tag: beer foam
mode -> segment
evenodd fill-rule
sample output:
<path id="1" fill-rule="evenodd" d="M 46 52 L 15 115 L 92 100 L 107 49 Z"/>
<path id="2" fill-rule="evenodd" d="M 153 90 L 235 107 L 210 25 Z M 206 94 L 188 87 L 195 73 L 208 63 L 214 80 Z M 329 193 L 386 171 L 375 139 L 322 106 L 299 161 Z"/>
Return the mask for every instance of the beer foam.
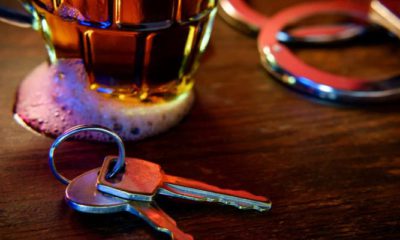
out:
<path id="1" fill-rule="evenodd" d="M 21 124 L 37 132 L 54 137 L 59 135 L 70 127 L 83 124 L 94 124 L 103 126 L 113 130 L 125 140 L 129 141 L 138 140 L 163 132 L 180 122 L 190 109 L 194 99 L 193 91 L 187 92 L 172 100 L 161 103 L 148 103 L 137 101 L 122 100 L 91 90 L 82 60 L 78 59 L 62 59 L 55 65 L 42 64 L 32 71 L 21 84 L 19 88 L 14 110 L 15 119 Z M 82 132 L 75 138 L 99 141 L 110 141 L 110 138 L 100 133 L 90 132 Z"/>

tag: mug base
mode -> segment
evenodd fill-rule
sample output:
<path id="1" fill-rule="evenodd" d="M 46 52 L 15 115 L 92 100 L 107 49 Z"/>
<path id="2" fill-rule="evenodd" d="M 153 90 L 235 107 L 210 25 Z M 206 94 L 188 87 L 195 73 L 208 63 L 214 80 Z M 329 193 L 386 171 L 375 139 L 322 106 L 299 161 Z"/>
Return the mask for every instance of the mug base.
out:
<path id="1" fill-rule="evenodd" d="M 179 123 L 189 111 L 194 101 L 194 94 L 193 89 L 169 101 L 161 103 L 149 103 L 120 99 L 99 93 L 90 89 L 83 63 L 81 59 L 64 59 L 59 61 L 57 65 L 50 66 L 46 63 L 42 63 L 27 76 L 20 85 L 14 107 L 14 119 L 22 126 L 37 133 L 52 137 L 56 137 L 69 128 L 81 124 L 94 124 L 103 126 L 113 130 L 125 141 L 133 141 L 143 139 L 165 131 Z M 98 133 L 89 132 L 76 135 L 78 139 L 98 141 L 112 141 L 106 136 Z"/>

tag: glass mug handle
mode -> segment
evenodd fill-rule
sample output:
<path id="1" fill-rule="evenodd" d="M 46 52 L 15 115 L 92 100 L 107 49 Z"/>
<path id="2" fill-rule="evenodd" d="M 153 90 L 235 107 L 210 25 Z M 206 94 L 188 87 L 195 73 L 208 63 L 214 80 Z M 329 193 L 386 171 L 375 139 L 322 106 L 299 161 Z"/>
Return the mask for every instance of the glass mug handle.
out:
<path id="1" fill-rule="evenodd" d="M 4 7 L 0 6 L 0 21 L 3 22 L 16 26 L 26 28 L 31 28 L 33 23 L 33 17 L 29 12 L 25 13 L 21 11 L 9 9 Z"/>

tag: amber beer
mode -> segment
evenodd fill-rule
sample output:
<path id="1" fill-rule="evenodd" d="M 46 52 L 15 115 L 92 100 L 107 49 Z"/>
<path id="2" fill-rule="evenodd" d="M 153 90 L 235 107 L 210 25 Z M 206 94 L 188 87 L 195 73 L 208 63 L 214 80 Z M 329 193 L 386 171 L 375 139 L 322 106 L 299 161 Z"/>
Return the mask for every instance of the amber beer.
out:
<path id="1" fill-rule="evenodd" d="M 86 69 L 92 89 L 115 96 L 137 98 L 143 101 L 150 101 L 165 100 L 176 96 L 190 89 L 193 84 L 192 76 L 197 67 L 199 57 L 207 46 L 216 10 L 216 0 L 31 0 L 26 3 L 31 10 L 36 20 L 36 28 L 41 31 L 47 46 L 50 62 L 55 63 L 62 58 L 78 58 L 82 59 Z"/>

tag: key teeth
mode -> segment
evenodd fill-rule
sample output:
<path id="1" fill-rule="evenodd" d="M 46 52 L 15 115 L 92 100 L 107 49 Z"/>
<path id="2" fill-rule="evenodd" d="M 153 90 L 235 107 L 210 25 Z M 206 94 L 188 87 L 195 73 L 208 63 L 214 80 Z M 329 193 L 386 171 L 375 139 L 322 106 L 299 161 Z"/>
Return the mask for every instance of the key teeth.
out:
<path id="1" fill-rule="evenodd" d="M 268 206 L 264 207 L 257 206 L 255 205 L 251 206 L 247 206 L 235 204 L 233 203 L 231 203 L 227 204 L 235 207 L 236 207 L 241 210 L 255 210 L 261 212 L 269 211 L 271 209 L 271 205 L 269 204 Z"/>
<path id="2" fill-rule="evenodd" d="M 214 203 L 219 203 L 235 207 L 241 210 L 256 210 L 262 212 L 270 210 L 272 205 L 270 200 L 265 197 L 256 196 L 263 199 L 262 201 L 258 200 L 259 204 L 250 204 L 252 203 L 245 204 L 241 204 L 235 201 L 231 201 L 226 199 L 213 197 L 201 196 L 187 192 L 182 191 L 175 187 L 169 184 L 160 189 L 158 193 L 164 195 L 171 197 L 177 197 L 189 200 Z"/>
<path id="3" fill-rule="evenodd" d="M 256 210 L 260 212 L 270 211 L 272 205 L 270 201 L 267 200 L 265 204 L 267 205 L 265 207 L 261 207 L 257 205 L 242 205 L 235 203 L 237 202 L 220 199 L 210 198 L 204 198 L 203 197 L 204 201 L 214 203 L 220 203 L 226 205 L 232 206 L 237 208 L 241 210 Z"/>

